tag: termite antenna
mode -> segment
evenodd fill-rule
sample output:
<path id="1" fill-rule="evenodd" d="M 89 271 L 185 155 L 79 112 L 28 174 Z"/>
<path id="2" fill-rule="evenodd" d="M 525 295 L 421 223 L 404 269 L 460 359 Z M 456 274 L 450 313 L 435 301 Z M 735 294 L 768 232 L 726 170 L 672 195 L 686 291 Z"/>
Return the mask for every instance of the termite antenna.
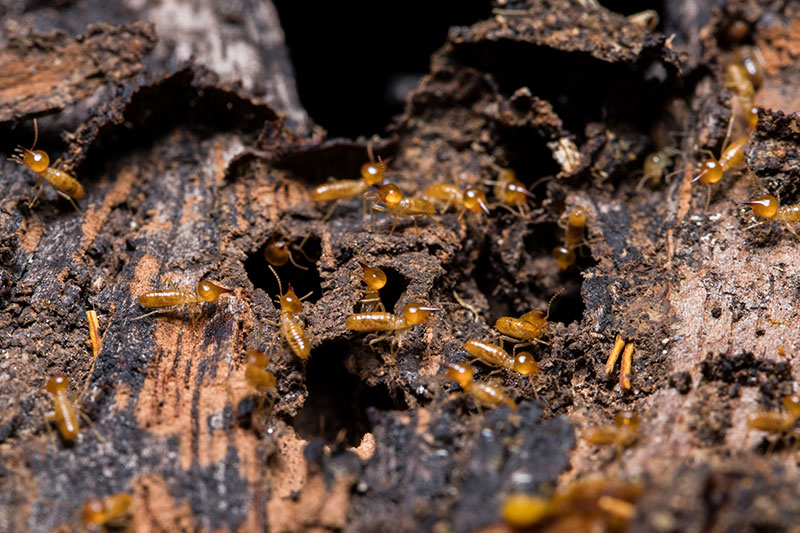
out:
<path id="1" fill-rule="evenodd" d="M 276 271 L 272 266 L 268 264 L 268 268 L 271 270 L 275 277 L 278 283 L 279 287 L 279 296 L 282 296 L 283 294 L 281 281 Z"/>
<path id="2" fill-rule="evenodd" d="M 550 308 L 552 303 L 555 299 L 557 297 L 562 293 L 563 293 L 565 289 L 563 287 L 560 289 L 553 295 L 548 303 L 547 311 L 545 317 L 545 321 L 549 318 Z"/>
<path id="3" fill-rule="evenodd" d="M 37 143 L 38 139 L 38 123 L 36 118 L 33 119 L 34 125 L 34 132 L 35 130 L 34 141 L 32 146 L 29 151 L 33 151 Z"/>

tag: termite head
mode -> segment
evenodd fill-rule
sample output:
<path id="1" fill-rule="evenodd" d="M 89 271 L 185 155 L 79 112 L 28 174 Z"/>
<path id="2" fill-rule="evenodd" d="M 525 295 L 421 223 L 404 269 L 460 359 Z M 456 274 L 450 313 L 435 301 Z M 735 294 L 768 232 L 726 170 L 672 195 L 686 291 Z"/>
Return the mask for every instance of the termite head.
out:
<path id="1" fill-rule="evenodd" d="M 754 200 L 743 203 L 745 205 L 749 205 L 753 211 L 753 213 L 757 216 L 765 218 L 773 218 L 777 213 L 779 205 L 777 198 L 771 195 L 764 195 Z"/>
<path id="2" fill-rule="evenodd" d="M 543 519 L 547 514 L 551 512 L 551 504 L 545 499 L 522 493 L 510 495 L 502 507 L 501 514 L 506 523 L 513 528 L 527 528 Z"/>
<path id="3" fill-rule="evenodd" d="M 378 198 L 388 206 L 396 206 L 402 199 L 402 193 L 397 185 L 389 183 L 378 187 Z"/>
<path id="4" fill-rule="evenodd" d="M 302 311 L 302 303 L 300 299 L 292 289 L 290 284 L 286 293 L 280 297 L 280 301 L 281 309 L 290 313 L 298 313 Z"/>
<path id="5" fill-rule="evenodd" d="M 586 216 L 584 211 L 579 208 L 575 208 L 570 214 L 568 221 L 568 225 L 574 227 L 586 227 Z"/>
<path id="6" fill-rule="evenodd" d="M 616 414 L 614 421 L 615 426 L 622 428 L 623 427 L 629 427 L 634 429 L 638 427 L 640 421 L 638 415 L 629 411 L 622 411 Z"/>
<path id="7" fill-rule="evenodd" d="M 481 189 L 470 187 L 463 194 L 463 203 L 466 208 L 475 213 L 480 213 L 481 211 L 488 215 L 490 214 L 485 193 Z"/>
<path id="8" fill-rule="evenodd" d="M 427 321 L 431 313 L 441 311 L 442 308 L 425 306 L 415 302 L 411 302 L 405 306 L 403 312 L 404 318 L 407 323 L 412 325 L 422 323 Z"/>
<path id="9" fill-rule="evenodd" d="M 209 302 L 214 302 L 223 294 L 232 292 L 232 290 L 221 287 L 209 281 L 203 281 L 198 283 L 197 288 L 197 295 L 203 300 Z"/>
<path id="10" fill-rule="evenodd" d="M 283 239 L 270 242 L 264 249 L 264 255 L 267 262 L 275 266 L 283 266 L 289 261 L 290 255 L 289 244 Z"/>
<path id="11" fill-rule="evenodd" d="M 21 146 L 18 146 L 15 151 L 17 152 L 12 160 L 25 165 L 33 171 L 40 174 L 48 168 L 50 161 L 48 154 L 41 150 L 32 151 Z"/>
<path id="12" fill-rule="evenodd" d="M 387 282 L 386 274 L 379 268 L 375 267 L 370 267 L 363 263 L 360 263 L 363 269 L 362 279 L 371 290 L 379 290 L 385 286 Z"/>
<path id="13" fill-rule="evenodd" d="M 466 386 L 472 381 L 474 372 L 472 367 L 467 363 L 446 363 L 443 365 L 446 370 L 448 379 L 459 384 L 462 388 Z"/>
<path id="14" fill-rule="evenodd" d="M 532 375 L 539 371 L 538 365 L 531 353 L 525 351 L 517 353 L 517 354 L 514 360 L 514 370 L 520 374 L 527 376 Z"/>
<path id="15" fill-rule="evenodd" d="M 246 359 L 246 364 L 249 366 L 255 366 L 259 368 L 266 368 L 269 363 L 269 357 L 262 351 L 254 348 L 250 348 L 247 352 Z"/>
<path id="16" fill-rule="evenodd" d="M 103 524 L 105 521 L 105 509 L 102 500 L 94 498 L 86 500 L 83 508 L 82 517 L 84 524 Z"/>
<path id="17" fill-rule="evenodd" d="M 692 184 L 698 181 L 705 184 L 713 184 L 718 182 L 722 179 L 724 172 L 721 165 L 715 159 L 707 159 L 702 164 L 700 173 L 692 180 Z"/>
<path id="18" fill-rule="evenodd" d="M 45 386 L 45 390 L 50 393 L 54 394 L 60 391 L 66 391 L 69 385 L 69 380 L 66 376 L 62 375 L 56 375 L 49 380 Z"/>
<path id="19" fill-rule="evenodd" d="M 382 182 L 384 177 L 386 164 L 379 160 L 379 162 L 369 162 L 362 165 L 360 170 L 362 178 L 368 185 L 376 185 Z"/>
<path id="20" fill-rule="evenodd" d="M 792 394 L 784 397 L 783 402 L 784 407 L 789 411 L 795 414 L 800 413 L 800 396 Z"/>

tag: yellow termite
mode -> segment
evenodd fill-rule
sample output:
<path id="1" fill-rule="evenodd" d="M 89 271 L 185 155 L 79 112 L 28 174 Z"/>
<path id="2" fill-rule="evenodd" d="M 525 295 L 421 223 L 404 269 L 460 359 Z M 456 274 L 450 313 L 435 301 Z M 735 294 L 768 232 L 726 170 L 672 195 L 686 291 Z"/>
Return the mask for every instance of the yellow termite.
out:
<path id="1" fill-rule="evenodd" d="M 51 378 L 47 383 L 45 387 L 46 391 L 53 395 L 53 411 L 45 415 L 45 419 L 47 423 L 54 422 L 63 440 L 72 443 L 77 439 L 79 431 L 77 412 L 68 396 L 69 379 L 66 376 L 58 375 Z"/>
<path id="2" fill-rule="evenodd" d="M 38 124 L 34 118 L 35 135 L 34 142 L 30 150 L 19 145 L 15 149 L 15 154 L 8 159 L 19 164 L 23 164 L 53 186 L 58 193 L 70 201 L 77 211 L 81 211 L 75 201 L 81 199 L 84 195 L 84 189 L 76 178 L 64 171 L 51 166 L 49 156 L 44 150 L 34 150 L 38 137 Z M 41 191 L 42 182 L 36 186 L 37 191 L 28 205 L 29 209 L 34 205 Z"/>
<path id="3" fill-rule="evenodd" d="M 513 399 L 500 387 L 484 383 L 474 381 L 473 377 L 474 373 L 472 366 L 467 363 L 446 363 L 442 366 L 445 368 L 448 379 L 459 384 L 463 390 L 469 394 L 479 406 L 490 408 L 495 408 L 507 406 L 513 410 L 517 410 L 517 406 Z"/>
<path id="4" fill-rule="evenodd" d="M 273 343 L 277 336 L 282 335 L 293 353 L 300 359 L 306 359 L 310 356 L 311 345 L 305 333 L 303 322 L 295 315 L 302 312 L 302 299 L 308 296 L 308 294 L 302 298 L 298 297 L 289 284 L 286 293 L 283 293 L 280 279 L 274 268 L 270 265 L 268 265 L 278 282 L 280 296 L 278 300 L 280 306 L 278 327 L 279 325 L 279 330 L 273 337 Z"/>
<path id="5" fill-rule="evenodd" d="M 554 258 L 561 269 L 564 270 L 576 262 L 576 255 L 575 251 L 583 242 L 583 237 L 587 224 L 585 210 L 578 208 L 571 210 L 565 229 L 565 234 L 563 246 L 556 247 L 553 252 Z"/>
<path id="6" fill-rule="evenodd" d="M 228 380 L 227 388 L 231 403 L 235 407 L 237 403 L 231 384 L 236 383 L 242 383 L 257 393 L 262 394 L 259 401 L 263 402 L 263 394 L 276 392 L 276 378 L 274 374 L 267 370 L 269 363 L 269 357 L 262 351 L 251 347 L 247 352 L 246 359 L 245 373 L 243 378 L 232 378 Z M 268 410 L 272 410 L 272 402 Z"/>
<path id="7" fill-rule="evenodd" d="M 782 402 L 786 412 L 776 411 L 760 411 L 749 414 L 747 418 L 748 434 L 750 429 L 757 429 L 766 432 L 778 434 L 782 440 L 790 431 L 794 429 L 797 421 L 800 417 L 800 396 L 794 394 L 783 397 Z M 774 447 L 775 442 L 770 444 L 769 452 Z"/>
<path id="8" fill-rule="evenodd" d="M 167 283 L 167 288 L 144 293 L 139 298 L 139 304 L 143 307 L 151 308 L 155 310 L 133 319 L 137 320 L 158 313 L 163 313 L 173 311 L 183 307 L 197 307 L 200 302 L 216 302 L 221 295 L 233 292 L 232 290 L 224 288 L 209 281 L 199 281 L 196 286 L 195 290 L 191 291 L 184 290 L 171 283 Z"/>
<path id="9" fill-rule="evenodd" d="M 513 169 L 494 166 L 498 171 L 497 180 L 489 183 L 494 183 L 493 192 L 495 196 L 501 204 L 517 214 L 524 217 L 530 210 L 527 202 L 535 197 L 517 177 L 516 173 Z M 512 210 L 515 206 L 519 211 Z"/>
<path id="10" fill-rule="evenodd" d="M 411 302 L 404 307 L 402 316 L 398 316 L 388 312 L 379 312 L 357 313 L 348 317 L 345 323 L 345 327 L 350 330 L 364 333 L 375 332 L 395 332 L 395 338 L 390 355 L 393 360 L 400 343 L 399 332 L 409 329 L 415 325 L 426 322 L 432 313 L 442 310 L 438 307 L 434 307 L 415 302 Z M 383 336 L 371 340 L 369 344 L 371 347 L 377 342 L 387 337 Z"/>
<path id="11" fill-rule="evenodd" d="M 129 508 L 132 502 L 132 496 L 130 493 L 122 492 L 101 499 L 97 498 L 93 498 L 86 501 L 83 508 L 82 519 L 85 524 L 105 525 L 111 527 L 116 527 L 124 525 L 125 519 L 128 515 Z"/>
<path id="12" fill-rule="evenodd" d="M 520 352 L 513 357 L 501 347 L 493 344 L 478 340 L 473 339 L 466 342 L 464 348 L 469 354 L 483 362 L 492 366 L 498 367 L 513 371 L 525 376 L 530 376 L 539 371 L 539 367 L 532 355 L 528 352 Z"/>
<path id="13" fill-rule="evenodd" d="M 501 333 L 501 340 L 508 341 L 515 343 L 513 353 L 520 347 L 532 344 L 536 342 L 548 344 L 541 339 L 546 331 L 550 309 L 552 302 L 563 290 L 562 288 L 552 296 L 548 305 L 546 314 L 539 310 L 529 311 L 518 318 L 510 317 L 502 317 L 497 320 L 494 327 Z"/>
<path id="14" fill-rule="evenodd" d="M 621 455 L 622 450 L 634 444 L 638 438 L 638 430 L 640 423 L 638 415 L 629 411 L 620 411 L 615 417 L 613 426 L 606 425 L 590 428 L 584 433 L 583 438 L 588 442 L 595 445 L 615 445 L 617 456 Z"/>
<path id="15" fill-rule="evenodd" d="M 360 263 L 363 270 L 361 278 L 367 287 L 364 291 L 363 296 L 357 303 L 358 313 L 385 312 L 385 307 L 380 298 L 379 290 L 385 286 L 387 282 L 387 278 L 385 272 L 381 269 L 377 267 L 369 267 L 364 263 Z"/>
<path id="16" fill-rule="evenodd" d="M 312 189 L 311 196 L 313 201 L 321 203 L 334 202 L 329 211 L 322 220 L 326 221 L 333 213 L 339 200 L 361 195 L 364 213 L 366 210 L 366 198 L 365 194 L 372 186 L 380 184 L 384 178 L 386 167 L 385 163 L 379 158 L 377 163 L 373 162 L 371 144 L 367 145 L 370 161 L 362 165 L 360 171 L 361 179 L 345 179 L 329 181 Z"/>
<path id="17" fill-rule="evenodd" d="M 795 237 L 800 238 L 791 225 L 800 222 L 800 204 L 781 206 L 777 198 L 771 195 L 764 195 L 754 200 L 743 203 L 752 209 L 754 215 L 769 220 L 775 220 L 783 222 L 786 227 Z M 763 220 L 745 228 L 746 230 L 765 223 Z"/>
<path id="18" fill-rule="evenodd" d="M 436 212 L 433 204 L 427 200 L 419 198 L 405 197 L 400 190 L 395 184 L 388 183 L 378 187 L 378 198 L 383 204 L 373 202 L 372 209 L 379 211 L 387 211 L 392 216 L 393 224 L 390 233 L 392 235 L 396 227 L 399 218 L 411 218 L 418 233 L 417 218 L 428 217 Z"/>
<path id="19" fill-rule="evenodd" d="M 460 206 L 459 220 L 467 210 L 477 214 L 490 214 L 490 210 L 485 193 L 481 189 L 474 187 L 470 187 L 462 191 L 457 185 L 444 183 L 431 185 L 425 192 L 425 196 L 446 204 L 440 213 L 444 213 L 451 205 Z"/>

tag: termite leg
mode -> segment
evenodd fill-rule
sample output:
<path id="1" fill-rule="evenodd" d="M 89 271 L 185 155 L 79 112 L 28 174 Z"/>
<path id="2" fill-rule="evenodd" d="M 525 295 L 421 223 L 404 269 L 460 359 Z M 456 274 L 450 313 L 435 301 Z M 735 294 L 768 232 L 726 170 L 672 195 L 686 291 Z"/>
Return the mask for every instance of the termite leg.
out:
<path id="1" fill-rule="evenodd" d="M 155 314 L 166 313 L 174 311 L 180 308 L 182 306 L 180 305 L 179 305 L 158 309 L 137 317 L 128 320 L 132 321 L 139 320 L 144 318 Z"/>
<path id="2" fill-rule="evenodd" d="M 44 183 L 40 182 L 33 188 L 36 192 L 32 199 L 29 201 L 27 206 L 29 209 L 33 207 L 38 199 L 42 189 L 43 184 Z"/>

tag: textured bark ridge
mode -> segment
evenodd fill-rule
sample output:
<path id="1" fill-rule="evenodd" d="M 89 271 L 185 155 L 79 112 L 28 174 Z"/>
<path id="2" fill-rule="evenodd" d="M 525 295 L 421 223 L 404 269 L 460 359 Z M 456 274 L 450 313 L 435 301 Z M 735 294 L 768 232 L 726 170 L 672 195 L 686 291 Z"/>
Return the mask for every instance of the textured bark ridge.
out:
<path id="1" fill-rule="evenodd" d="M 373 139 L 372 150 L 389 162 L 390 177 L 408 195 L 419 195 L 436 182 L 483 186 L 498 175 L 495 165 L 512 167 L 536 196 L 528 217 L 497 207 L 487 219 L 452 213 L 389 230 L 391 219 L 362 217 L 360 198 L 342 202 L 327 222 L 307 191 L 329 177 L 354 178 L 368 157 L 365 140 L 326 139 L 299 105 L 273 6 L 253 1 L 251 18 L 202 2 L 194 2 L 196 28 L 183 25 L 184 3 L 162 2 L 159 8 L 69 2 L 60 10 L 33 9 L 2 24 L 14 34 L 0 41 L 0 106 L 0 146 L 31 145 L 33 117 L 39 117 L 39 145 L 77 176 L 87 191 L 79 213 L 48 189 L 33 209 L 27 206 L 35 175 L 3 157 L 0 184 L 0 531 L 81 531 L 80 510 L 86 498 L 126 491 L 133 493 L 130 531 L 504 531 L 498 508 L 511 492 L 544 492 L 593 472 L 640 481 L 645 488 L 630 528 L 645 531 L 793 529 L 800 513 L 793 449 L 746 430 L 746 415 L 759 408 L 777 409 L 795 379 L 797 240 L 777 222 L 753 228 L 742 202 L 767 190 L 789 205 L 797 202 L 798 5 L 737 2 L 711 9 L 680 1 L 661 12 L 664 32 L 651 32 L 587 0 L 501 3 L 495 15 L 468 28 L 454 28 L 386 139 Z M 546 343 L 531 348 L 543 371 L 530 380 L 476 365 L 478 380 L 495 380 L 521 405 L 518 411 L 476 409 L 471 399 L 441 379 L 441 363 L 466 360 L 464 341 L 491 338 L 495 319 L 542 308 L 563 287 L 552 307 Z M 742 20 L 766 58 L 766 78 L 755 97 L 760 119 L 746 149 L 746 170 L 728 176 L 709 190 L 689 184 L 699 161 L 722 148 L 734 98 L 722 80 L 728 28 Z M 302 315 L 313 347 L 309 360 L 300 361 L 279 338 L 270 368 L 278 378 L 273 410 L 241 388 L 232 406 L 226 386 L 244 373 L 244 351 L 272 344 L 278 288 L 262 252 L 277 237 L 298 243 L 308 236 L 302 251 L 277 273 L 305 299 Z M 388 309 L 399 313 L 408 301 L 424 301 L 444 310 L 405 333 L 395 359 L 388 343 L 344 329 L 361 295 L 360 262 L 384 268 L 389 280 L 381 294 Z M 193 317 L 181 312 L 139 319 L 138 295 L 169 282 L 189 288 L 204 278 L 234 290 Z M 650 130 L 664 119 L 664 103 L 678 96 L 689 109 L 670 178 L 637 189 L 644 154 L 654 149 Z M 48 432 L 41 416 L 52 400 L 42 389 L 50 375 L 67 374 L 81 410 L 93 422 L 70 447 Z M 585 427 L 608 422 L 623 408 L 642 417 L 641 438 L 618 458 L 577 438 Z M 578 205 L 588 213 L 587 243 L 573 268 L 561 271 L 550 254 L 563 237 L 561 213 Z M 607 378 L 604 363 L 617 334 L 635 343 L 631 392 L 620 390 L 617 371 Z M 99 355 L 93 359 L 85 315 L 96 308 L 105 337 Z"/>

